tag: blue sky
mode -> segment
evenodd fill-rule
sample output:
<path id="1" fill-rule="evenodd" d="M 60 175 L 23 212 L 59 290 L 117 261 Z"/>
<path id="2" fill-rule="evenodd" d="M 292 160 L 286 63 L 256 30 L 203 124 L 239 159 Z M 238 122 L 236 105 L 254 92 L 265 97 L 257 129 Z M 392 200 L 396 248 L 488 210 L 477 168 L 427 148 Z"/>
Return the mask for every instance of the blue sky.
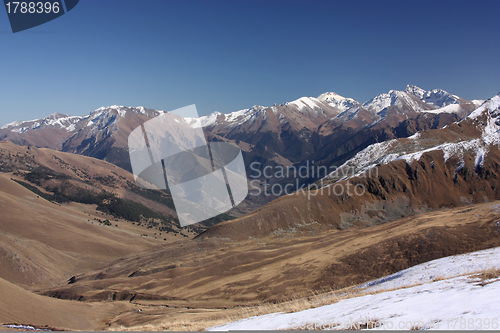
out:
<path id="1" fill-rule="evenodd" d="M 195 103 L 201 115 L 216 111 L 229 112 L 256 105 L 270 105 L 293 100 L 303 96 L 316 96 L 329 90 L 362 102 L 391 89 L 403 90 L 409 83 L 428 89 L 441 88 L 468 99 L 486 99 L 500 92 L 500 31 L 497 15 L 500 10 L 500 1 L 437 1 L 313 1 L 255 1 L 82 0 L 72 11 L 53 21 L 29 30 L 12 34 L 6 12 L 0 8 L 0 124 L 43 117 L 55 112 L 77 115 L 87 114 L 99 107 L 115 104 L 169 110 Z"/>

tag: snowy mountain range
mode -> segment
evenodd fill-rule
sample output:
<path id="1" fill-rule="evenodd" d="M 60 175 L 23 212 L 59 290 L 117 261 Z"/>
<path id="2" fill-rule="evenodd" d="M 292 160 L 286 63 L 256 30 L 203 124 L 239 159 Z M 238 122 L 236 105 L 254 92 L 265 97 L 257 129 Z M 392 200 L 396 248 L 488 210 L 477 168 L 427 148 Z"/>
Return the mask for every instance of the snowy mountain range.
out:
<path id="1" fill-rule="evenodd" d="M 251 237 L 267 236 L 278 230 L 287 230 L 308 221 L 327 227 L 343 230 L 353 227 L 368 227 L 407 216 L 449 207 L 457 207 L 500 199 L 500 118 L 500 94 L 486 101 L 464 118 L 449 122 L 442 126 L 429 127 L 429 119 L 436 123 L 449 113 L 424 113 L 413 119 L 406 119 L 394 127 L 386 120 L 358 131 L 339 127 L 328 136 L 314 139 L 323 140 L 324 146 L 309 155 L 309 159 L 294 166 L 307 167 L 307 161 L 314 161 L 316 165 L 325 166 L 330 174 L 311 183 L 300 183 L 307 191 L 300 190 L 291 195 L 282 196 L 254 213 L 242 217 L 237 225 L 216 225 L 205 233 L 202 237 L 232 237 L 239 240 L 238 235 L 251 233 Z M 356 186 L 363 191 L 355 195 L 345 190 L 351 186 Z M 285 179 L 281 184 L 288 183 L 297 179 Z M 273 184 L 268 181 L 265 185 L 272 188 Z M 449 104 L 442 108 L 448 108 L 454 104 Z M 297 211 L 296 206 L 305 208 Z M 251 229 L 255 224 L 260 227 Z"/>
<path id="2" fill-rule="evenodd" d="M 317 97 L 302 97 L 293 101 L 271 107 L 258 106 L 233 112 L 228 114 L 224 114 L 217 111 L 207 116 L 189 119 L 193 127 L 204 127 L 216 125 L 222 123 L 228 123 L 235 126 L 248 122 L 258 114 L 270 109 L 276 114 L 284 108 L 292 108 L 301 113 L 308 112 L 317 115 L 318 111 L 324 114 L 328 113 L 334 119 L 346 111 L 361 107 L 373 114 L 383 115 L 392 106 L 411 112 L 429 112 L 438 113 L 445 112 L 458 113 L 459 109 L 448 109 L 444 107 L 452 104 L 457 105 L 474 105 L 478 106 L 483 102 L 479 100 L 468 101 L 457 96 L 440 89 L 435 89 L 431 91 L 427 91 L 412 85 L 408 85 L 405 91 L 398 91 L 394 90 L 381 94 L 362 104 L 351 98 L 345 98 L 333 92 L 324 93 Z M 17 121 L 4 125 L 0 129 L 16 133 L 24 133 L 30 130 L 37 130 L 49 128 L 54 129 L 63 129 L 69 132 L 79 131 L 84 127 L 90 127 L 94 130 L 101 130 L 116 123 L 118 117 L 127 118 L 127 112 L 139 115 L 144 115 L 150 118 L 165 112 L 141 107 L 128 107 L 115 105 L 107 107 L 100 107 L 86 116 L 71 116 L 58 113 L 52 114 L 45 118 L 26 121 Z"/>
<path id="3" fill-rule="evenodd" d="M 478 100 L 469 101 L 440 89 L 435 89 L 430 91 L 426 91 L 413 85 L 408 85 L 405 91 L 390 90 L 388 93 L 381 94 L 363 104 L 351 98 L 346 98 L 333 92 L 324 93 L 316 98 L 312 97 L 302 97 L 293 101 L 271 107 L 272 111 L 284 115 L 283 108 L 294 108 L 301 113 L 306 112 L 310 112 L 315 115 L 319 112 L 325 113 L 330 110 L 329 115 L 334 115 L 329 119 L 332 120 L 346 113 L 352 113 L 357 112 L 362 108 L 374 115 L 380 116 L 375 120 L 379 120 L 385 116 L 389 108 L 397 108 L 400 113 L 409 113 L 413 112 L 452 113 L 463 115 L 470 112 L 470 106 L 477 107 L 484 101 Z M 257 114 L 265 112 L 269 107 L 255 106 L 254 107 L 227 114 L 223 114 L 218 112 L 192 120 L 194 126 L 200 127 L 215 126 L 222 123 L 229 123 L 234 126 L 239 125 L 251 120 Z M 445 108 L 450 105 L 455 105 L 455 108 Z M 333 108 L 336 112 L 331 110 Z"/>
<path id="4" fill-rule="evenodd" d="M 268 107 L 256 106 L 226 114 L 215 112 L 206 116 L 185 119 L 192 127 L 203 127 L 209 140 L 224 140 L 238 144 L 243 151 L 246 163 L 258 162 L 261 169 L 267 166 L 298 166 L 308 160 L 313 160 L 322 165 L 340 165 L 371 144 L 412 135 L 418 131 L 442 127 L 461 119 L 477 108 L 480 101 L 469 101 L 439 89 L 428 91 L 409 85 L 405 91 L 392 90 L 363 103 L 329 92 L 316 97 L 302 97 L 293 101 Z M 70 116 L 55 113 L 43 119 L 10 123 L 0 128 L 0 140 L 6 140 L 21 145 L 30 145 L 90 156 L 105 160 L 131 171 L 127 138 L 131 131 L 146 121 L 165 112 L 141 107 L 114 106 L 102 107 L 85 116 Z"/>

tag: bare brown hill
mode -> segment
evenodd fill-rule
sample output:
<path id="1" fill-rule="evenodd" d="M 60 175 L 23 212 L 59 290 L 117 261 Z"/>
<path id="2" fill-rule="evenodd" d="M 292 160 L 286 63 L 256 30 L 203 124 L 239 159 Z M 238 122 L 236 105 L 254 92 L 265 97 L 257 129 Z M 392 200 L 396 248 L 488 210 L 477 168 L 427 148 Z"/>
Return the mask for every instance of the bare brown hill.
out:
<path id="1" fill-rule="evenodd" d="M 122 227 L 111 227 L 95 224 L 90 219 L 88 214 L 68 206 L 61 206 L 50 202 L 33 193 L 4 175 L 0 174 L 0 207 L 1 211 L 0 220 L 0 277 L 10 282 L 29 287 L 37 287 L 57 284 L 68 279 L 73 275 L 95 268 L 134 252 L 143 250 L 155 244 L 155 240 L 140 236 L 138 232 L 133 233 Z"/>
<path id="2" fill-rule="evenodd" d="M 34 325 L 37 329 L 66 330 L 101 330 L 107 327 L 106 322 L 106 318 L 117 316 L 121 312 L 129 310 L 131 306 L 125 303 L 98 303 L 88 304 L 54 299 L 34 294 L 4 280 L 0 278 L 0 294 L 2 295 L 0 303 L 0 324 L 11 324 Z M 1 325 L 0 330 L 6 330 Z"/>
<path id="3" fill-rule="evenodd" d="M 76 275 L 108 263 L 135 252 L 142 251 L 152 246 L 178 241 L 185 242 L 195 234 L 187 230 L 180 231 L 173 221 L 175 212 L 165 204 L 170 198 L 168 193 L 141 189 L 134 184 L 132 175 L 119 167 L 103 161 L 78 155 L 31 147 L 24 147 L 0 140 L 0 277 L 10 282 L 32 289 L 59 284 Z"/>
<path id="4" fill-rule="evenodd" d="M 132 186 L 133 175 L 109 163 L 92 158 L 45 149 L 19 146 L 8 142 L 0 142 L 0 324 L 12 324 L 35 325 L 40 328 L 83 330 L 100 329 L 107 327 L 106 320 L 132 308 L 129 303 L 87 304 L 58 300 L 34 294 L 30 291 L 68 283 L 74 276 L 110 263 L 132 254 L 173 242 L 184 243 L 191 237 L 184 230 L 185 238 L 178 232 L 163 233 L 156 229 L 142 216 L 140 224 L 98 209 L 105 202 L 90 204 L 86 202 L 104 191 L 113 195 L 105 200 L 121 199 L 136 203 L 143 207 L 158 205 L 162 209 L 170 209 L 160 202 L 169 194 L 144 192 Z"/>
<path id="5" fill-rule="evenodd" d="M 177 234 L 182 236 L 171 196 L 168 191 L 151 190 L 142 188 L 136 185 L 133 175 L 111 163 L 79 155 L 30 146 L 18 146 L 10 142 L 0 141 L 0 172 L 7 174 L 19 183 L 40 196 L 52 202 L 63 203 L 74 202 L 98 206 L 88 209 L 110 215 L 114 218 L 127 220 L 159 232 Z M 205 230 L 206 226 L 199 224 L 183 230 L 185 235 Z M 207 225 L 214 223 L 208 220 Z M 213 220 L 218 222 L 219 217 Z"/>
<path id="6" fill-rule="evenodd" d="M 197 239 L 185 244 L 175 244 L 138 253 L 96 270 L 77 276 L 74 283 L 42 291 L 43 295 L 79 301 L 127 300 L 133 304 L 148 307 L 141 313 L 127 312 L 109 321 L 115 325 L 131 325 L 164 320 L 169 314 L 206 311 L 223 313 L 223 309 L 286 300 L 310 294 L 314 291 L 327 291 L 348 286 L 396 272 L 419 263 L 445 256 L 492 247 L 500 245 L 500 209 L 499 202 L 494 202 L 421 214 L 368 228 L 358 228 L 320 232 L 320 227 L 316 225 L 298 227 L 266 237 L 237 242 L 219 238 Z"/>

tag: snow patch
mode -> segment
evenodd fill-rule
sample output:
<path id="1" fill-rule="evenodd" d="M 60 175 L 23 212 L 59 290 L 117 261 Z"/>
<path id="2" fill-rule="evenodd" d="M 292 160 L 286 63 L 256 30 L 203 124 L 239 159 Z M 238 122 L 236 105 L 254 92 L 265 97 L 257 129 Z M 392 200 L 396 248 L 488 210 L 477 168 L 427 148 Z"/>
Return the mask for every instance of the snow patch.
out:
<path id="1" fill-rule="evenodd" d="M 319 101 L 324 102 L 331 106 L 335 107 L 341 111 L 342 112 L 346 111 L 347 110 L 360 103 L 351 98 L 346 98 L 336 93 L 332 92 L 328 92 L 320 95 L 317 99 Z"/>
<path id="2" fill-rule="evenodd" d="M 208 126 L 214 124 L 221 113 L 216 111 L 207 116 L 203 116 L 198 118 L 192 118 L 188 117 L 184 118 L 188 125 L 192 127 L 193 128 L 200 128 Z"/>
<path id="3" fill-rule="evenodd" d="M 301 111 L 306 108 L 314 109 L 319 107 L 318 105 L 319 101 L 318 99 L 310 97 L 302 97 L 298 99 L 289 103 L 289 105 L 293 105 L 297 107 L 299 111 Z"/>
<path id="4" fill-rule="evenodd" d="M 485 101 L 486 100 L 471 100 L 472 103 L 476 105 L 476 107 L 478 107 L 482 105 Z"/>
<path id="5" fill-rule="evenodd" d="M 485 284 L 472 274 L 486 270 L 500 268 L 500 248 L 496 248 L 434 260 L 364 284 L 359 288 L 366 288 L 368 292 L 379 292 L 379 293 L 344 299 L 332 304 L 293 313 L 275 313 L 261 316 L 257 316 L 206 329 L 219 331 L 236 330 L 266 330 L 305 329 L 309 328 L 338 330 L 352 328 L 360 324 L 372 324 L 374 329 L 408 329 L 498 329 L 499 322 L 498 307 L 498 298 L 493 295 L 500 295 L 500 278 L 492 278 Z M 491 325 L 495 319 L 496 327 Z"/>
<path id="6" fill-rule="evenodd" d="M 408 139 L 416 140 L 420 138 L 421 137 L 421 133 L 420 132 L 416 132 L 416 133 L 408 137 Z"/>
<path id="7" fill-rule="evenodd" d="M 458 113 L 461 109 L 461 105 L 459 104 L 451 104 L 437 109 L 431 110 L 426 110 L 426 112 L 438 114 L 439 113 Z"/>

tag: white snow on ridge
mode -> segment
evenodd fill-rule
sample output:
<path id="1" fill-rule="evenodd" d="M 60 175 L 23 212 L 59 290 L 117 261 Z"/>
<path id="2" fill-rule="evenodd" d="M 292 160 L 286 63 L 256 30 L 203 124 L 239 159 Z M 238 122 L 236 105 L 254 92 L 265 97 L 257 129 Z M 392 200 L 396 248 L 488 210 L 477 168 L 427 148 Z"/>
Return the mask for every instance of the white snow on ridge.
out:
<path id="1" fill-rule="evenodd" d="M 206 329 L 219 331 L 234 330 L 269 330 L 292 329 L 332 329 L 336 330 L 354 328 L 361 324 L 368 324 L 367 328 L 384 330 L 391 329 L 399 330 L 404 329 L 453 329 L 457 330 L 484 329 L 498 329 L 500 325 L 500 314 L 498 301 L 500 294 L 500 277 L 483 281 L 473 274 L 492 269 L 500 269 L 500 247 L 462 255 L 447 257 L 424 263 L 363 285 L 369 291 L 380 291 L 379 293 L 344 299 L 332 304 L 293 313 L 276 313 L 254 317 Z"/>
<path id="2" fill-rule="evenodd" d="M 217 119 L 222 115 L 225 119 L 222 121 L 228 122 L 230 127 L 240 125 L 251 119 L 256 115 L 261 112 L 268 108 L 261 106 L 254 106 L 254 107 L 233 112 L 228 114 L 224 114 L 216 111 L 206 116 L 202 116 L 198 118 L 185 118 L 187 123 L 194 128 L 205 127 L 217 123 Z"/>
<path id="3" fill-rule="evenodd" d="M 38 119 L 34 119 L 36 120 L 22 121 L 16 121 L 5 125 L 1 127 L 0 128 L 1 129 L 6 129 L 20 126 L 21 125 L 24 123 L 34 122 L 40 120 Z"/>
<path id="4" fill-rule="evenodd" d="M 367 288 L 367 291 L 389 290 L 391 289 L 408 287 L 416 284 L 429 283 L 438 278 L 442 278 L 446 279 L 460 276 L 473 274 L 478 272 L 487 270 L 493 267 L 500 268 L 500 247 L 459 255 L 442 258 L 434 260 L 415 266 L 409 268 L 388 276 L 368 282 L 359 286 L 359 288 Z"/>
<path id="5" fill-rule="evenodd" d="M 423 99 L 423 101 L 429 104 L 432 104 L 441 107 L 447 106 L 453 104 L 458 104 L 458 96 L 452 95 L 443 90 L 439 89 L 434 89 L 436 90 L 428 91 L 426 94 Z"/>
<path id="6" fill-rule="evenodd" d="M 322 94 L 317 98 L 318 100 L 326 102 L 336 100 L 334 101 L 348 100 L 355 101 L 351 98 L 347 98 L 340 95 L 334 92 L 327 92 Z"/>
<path id="7" fill-rule="evenodd" d="M 192 127 L 193 128 L 199 128 L 211 125 L 216 122 L 216 121 L 218 117 L 222 113 L 216 111 L 209 115 L 200 117 L 198 118 L 192 118 L 188 117 L 184 118 L 188 125 Z"/>
<path id="8" fill-rule="evenodd" d="M 377 163 L 388 163 L 398 158 L 401 154 L 391 154 L 390 152 L 397 140 L 397 139 L 390 140 L 373 144 L 365 148 L 343 164 L 330 175 L 323 179 L 327 180 L 335 176 L 335 178 L 339 177 L 339 180 L 350 178 L 356 176 L 373 168 L 374 168 Z M 344 177 L 340 176 L 338 175 L 343 175 Z"/>
<path id="9" fill-rule="evenodd" d="M 461 108 L 459 103 L 460 97 L 452 95 L 445 91 L 440 89 L 435 89 L 431 91 L 426 91 L 416 86 L 408 85 L 405 91 L 392 90 L 387 93 L 381 94 L 363 104 L 364 108 L 373 113 L 377 114 L 382 112 L 390 106 L 404 107 L 406 105 L 417 112 L 444 113 L 457 113 Z M 416 97 L 429 106 L 430 108 L 425 108 L 420 105 L 414 100 L 413 96 Z"/>
<path id="10" fill-rule="evenodd" d="M 486 100 L 471 100 L 471 102 L 473 102 L 476 106 L 477 107 L 481 106 L 485 101 Z"/>
<path id="11" fill-rule="evenodd" d="M 45 127 L 58 127 L 70 131 L 74 130 L 77 122 L 85 118 L 81 116 L 69 116 L 55 113 L 43 119 L 38 119 L 27 121 L 17 121 L 3 126 L 1 129 L 9 129 L 13 132 L 18 133 L 23 133 L 31 129 L 35 129 Z"/>
<path id="12" fill-rule="evenodd" d="M 240 117 L 245 115 L 249 113 L 252 109 L 245 109 L 233 112 L 232 112 L 226 115 L 226 119 L 225 120 L 229 122 L 232 122 L 236 120 Z"/>
<path id="13" fill-rule="evenodd" d="M 360 104 L 358 102 L 351 98 L 346 98 L 336 93 L 332 92 L 322 93 L 317 99 L 318 101 L 324 102 L 339 109 L 342 113 L 343 112 L 349 109 L 358 104 Z"/>
<path id="14" fill-rule="evenodd" d="M 421 132 L 416 132 L 416 133 L 408 137 L 408 139 L 416 140 L 420 138 L 421 136 Z"/>
<path id="15" fill-rule="evenodd" d="M 475 152 L 476 167 L 483 164 L 490 144 L 500 145 L 500 141 L 498 136 L 488 136 L 488 137 L 455 143 L 447 143 L 426 149 L 411 153 L 406 153 L 403 151 L 398 153 L 392 152 L 393 144 L 396 143 L 396 139 L 374 144 L 369 146 L 357 154 L 338 168 L 335 175 L 344 174 L 349 176 L 338 179 L 340 180 L 358 176 L 371 170 L 378 164 L 387 164 L 397 160 L 404 160 L 408 163 L 419 160 L 423 154 L 433 151 L 442 150 L 444 155 L 444 162 L 448 161 L 452 157 L 458 157 L 463 163 L 463 156 L 467 151 L 471 151 Z M 419 140 L 415 136 L 413 140 Z"/>
<path id="16" fill-rule="evenodd" d="M 117 112 L 120 117 L 125 117 L 127 111 L 131 111 L 136 113 L 139 114 L 147 115 L 148 114 L 145 107 L 141 106 L 134 107 L 132 106 L 127 107 L 125 106 L 116 105 L 112 105 L 110 106 L 104 106 L 99 108 L 92 112 L 91 111 L 91 115 L 95 114 L 95 113 L 99 114 L 103 112 L 114 110 Z M 154 110 L 160 115 L 164 113 L 165 111 L 158 110 Z"/>
<path id="17" fill-rule="evenodd" d="M 436 89 L 429 91 L 425 90 L 413 85 L 407 85 L 406 92 L 413 95 L 417 97 L 424 102 L 428 104 L 434 105 L 440 107 L 444 107 L 453 104 L 458 104 L 460 97 L 451 94 L 441 89 Z"/>
<path id="18" fill-rule="evenodd" d="M 117 109 L 125 108 L 125 106 L 113 105 L 110 106 L 105 107 L 105 106 L 99 108 L 94 111 L 95 112 L 100 112 L 112 109 L 118 110 Z"/>
<path id="19" fill-rule="evenodd" d="M 18 128 L 15 128 L 10 131 L 12 132 L 19 133 L 23 133 L 30 129 L 30 127 L 22 127 Z"/>
<path id="20" fill-rule="evenodd" d="M 425 96 L 427 93 L 427 91 L 417 86 L 413 85 L 407 85 L 406 90 L 406 92 L 412 94 L 422 100 Z"/>
<path id="21" fill-rule="evenodd" d="M 460 104 L 450 104 L 443 107 L 437 109 L 431 110 L 427 110 L 424 112 L 433 113 L 455 113 L 459 112 L 461 108 Z"/>
<path id="22" fill-rule="evenodd" d="M 394 105 L 402 108 L 405 104 L 412 108 L 415 111 L 426 111 L 419 105 L 405 92 L 393 90 L 391 90 L 387 93 L 383 93 L 368 101 L 363 104 L 363 107 L 371 113 L 378 114 L 385 110 L 390 106 Z"/>
<path id="23" fill-rule="evenodd" d="M 483 114 L 484 112 L 488 112 L 489 116 L 488 119 L 488 123 L 484 125 L 484 135 L 490 135 L 498 132 L 500 125 L 496 124 L 500 118 L 500 94 L 490 99 L 485 102 L 478 108 L 466 117 L 477 121 Z"/>
<path id="24" fill-rule="evenodd" d="M 117 111 L 120 117 L 125 117 L 127 110 L 123 109 L 118 109 Z"/>
<path id="25" fill-rule="evenodd" d="M 391 160 L 386 160 L 388 161 L 384 163 L 389 163 L 395 160 L 403 159 L 410 164 L 413 161 L 418 161 L 424 153 L 438 150 L 442 150 L 444 154 L 444 161 L 446 162 L 452 157 L 458 157 L 463 163 L 463 157 L 466 151 L 476 151 L 476 160 L 478 159 L 479 154 L 484 154 L 480 156 L 484 156 L 487 153 L 490 142 L 480 139 L 472 139 L 474 140 L 463 141 L 456 143 L 447 143 L 416 152 L 407 154 L 403 154 Z M 396 156 L 398 154 L 393 154 Z"/>
<path id="26" fill-rule="evenodd" d="M 228 127 L 233 127 L 241 125 L 248 121 L 255 122 L 259 114 L 262 114 L 262 119 L 264 122 L 267 118 L 266 111 L 267 107 L 254 105 L 252 108 L 238 111 L 229 114 L 226 119 L 229 123 Z"/>
<path id="27" fill-rule="evenodd" d="M 299 110 L 300 111 L 307 107 L 312 109 L 319 108 L 318 103 L 320 103 L 321 102 L 317 99 L 312 97 L 302 97 L 294 101 L 287 103 L 290 104 L 295 105 Z"/>

